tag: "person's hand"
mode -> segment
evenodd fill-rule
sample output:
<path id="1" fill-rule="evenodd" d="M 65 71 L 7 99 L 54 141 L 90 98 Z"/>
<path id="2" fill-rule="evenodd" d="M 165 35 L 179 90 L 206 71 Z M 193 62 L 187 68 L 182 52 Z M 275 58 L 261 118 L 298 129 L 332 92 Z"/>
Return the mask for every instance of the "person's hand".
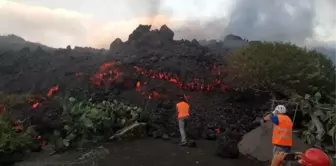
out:
<path id="1" fill-rule="evenodd" d="M 302 161 L 301 160 L 304 154 L 303 152 L 295 152 L 295 153 L 297 157 L 298 162 L 301 163 Z"/>
<path id="2" fill-rule="evenodd" d="M 303 152 L 295 152 L 295 153 L 300 160 L 303 156 L 304 155 Z"/>
<path id="3" fill-rule="evenodd" d="M 272 161 L 271 166 L 280 166 L 284 159 L 287 153 L 283 152 L 277 152 L 273 157 Z"/>
<path id="4" fill-rule="evenodd" d="M 268 115 L 264 116 L 263 120 L 266 121 L 270 120 L 270 118 L 271 114 L 266 114 Z"/>

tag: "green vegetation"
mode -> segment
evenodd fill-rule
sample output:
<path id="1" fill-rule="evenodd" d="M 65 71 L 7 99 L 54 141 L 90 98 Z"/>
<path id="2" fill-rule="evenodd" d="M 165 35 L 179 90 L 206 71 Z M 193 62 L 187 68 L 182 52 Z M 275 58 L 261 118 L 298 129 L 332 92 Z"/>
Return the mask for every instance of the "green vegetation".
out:
<path id="1" fill-rule="evenodd" d="M 10 120 L 6 116 L 2 115 L 0 115 L 0 152 L 11 153 L 23 150 L 27 148 L 30 144 L 32 140 L 32 139 L 28 132 L 16 132 L 13 128 L 13 126 Z"/>
<path id="2" fill-rule="evenodd" d="M 271 93 L 280 93 L 289 97 L 295 94 L 303 96 L 306 94 L 312 94 L 319 92 L 325 95 L 324 97 L 336 96 L 332 93 L 335 88 L 335 67 L 330 59 L 329 59 L 323 54 L 313 51 L 309 51 L 307 50 L 288 43 L 253 42 L 252 43 L 234 52 L 228 59 L 228 72 L 238 80 L 239 88 L 250 88 Z"/>
<path id="3" fill-rule="evenodd" d="M 106 140 L 110 138 L 116 131 L 133 123 L 136 121 L 141 121 L 141 117 L 142 109 L 138 107 L 130 106 L 123 103 L 115 100 L 112 102 L 104 101 L 100 103 L 94 103 L 90 101 L 78 101 L 74 98 L 70 97 L 69 99 L 60 99 L 63 109 L 62 117 L 63 121 L 64 127 L 61 131 L 54 131 L 54 142 L 56 151 L 61 151 L 74 146 L 79 146 L 85 141 L 91 141 L 95 142 L 99 140 Z"/>
<path id="4" fill-rule="evenodd" d="M 31 146 L 33 142 L 32 136 L 31 135 L 28 131 L 20 132 L 16 132 L 11 121 L 6 115 L 7 114 L 3 114 L 1 115 L 0 116 L 0 164 L 3 164 L 12 163 L 22 159 L 25 153 Z"/>
<path id="5" fill-rule="evenodd" d="M 4 105 L 7 108 L 5 109 L 11 110 L 14 106 L 23 105 L 27 105 L 29 100 L 29 99 L 33 97 L 33 95 L 29 94 L 9 94 L 1 92 L 0 93 L 0 104 Z"/>
<path id="6" fill-rule="evenodd" d="M 303 133 L 303 137 L 308 144 L 312 144 L 322 146 L 327 151 L 335 151 L 336 139 L 336 106 L 333 102 L 332 104 L 328 103 L 322 103 L 321 98 L 322 96 L 318 91 L 314 96 L 306 95 L 304 99 L 300 98 L 297 99 L 293 98 L 291 99 L 300 102 L 300 108 L 304 115 L 309 115 L 311 119 L 310 123 L 305 124 L 306 129 Z"/>
<path id="7" fill-rule="evenodd" d="M 236 51 L 228 57 L 226 70 L 228 70 L 229 75 L 228 79 L 235 82 L 236 88 L 241 90 L 248 89 L 269 93 L 273 99 L 277 99 L 277 95 L 288 100 L 294 101 L 300 104 L 299 109 L 305 114 L 310 115 L 311 121 L 307 124 L 307 128 L 304 134 L 307 142 L 313 144 L 335 144 L 335 102 L 335 77 L 336 79 L 335 67 L 330 59 L 324 55 L 315 51 L 308 51 L 308 50 L 289 43 L 267 42 L 252 42 L 252 43 Z M 331 137 L 329 140 L 327 137 Z"/>

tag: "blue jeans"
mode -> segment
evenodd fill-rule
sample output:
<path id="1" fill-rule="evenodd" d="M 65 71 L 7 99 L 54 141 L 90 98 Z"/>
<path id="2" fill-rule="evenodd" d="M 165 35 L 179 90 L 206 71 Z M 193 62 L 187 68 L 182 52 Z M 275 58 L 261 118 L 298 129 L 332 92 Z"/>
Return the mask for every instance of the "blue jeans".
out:
<path id="1" fill-rule="evenodd" d="M 188 116 L 185 117 L 179 118 L 178 118 L 179 132 L 180 130 L 181 138 L 181 143 L 183 143 L 187 141 L 186 137 L 185 126 L 185 122 L 188 118 Z"/>
<path id="2" fill-rule="evenodd" d="M 273 155 L 274 155 L 278 152 L 284 152 L 289 153 L 291 151 L 291 147 L 290 146 L 286 146 L 274 145 L 273 150 Z"/>

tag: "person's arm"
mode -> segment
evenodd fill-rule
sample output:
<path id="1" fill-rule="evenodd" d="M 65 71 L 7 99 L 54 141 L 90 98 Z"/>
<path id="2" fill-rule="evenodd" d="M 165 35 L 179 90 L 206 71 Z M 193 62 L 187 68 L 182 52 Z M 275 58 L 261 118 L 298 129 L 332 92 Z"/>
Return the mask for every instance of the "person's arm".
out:
<path id="1" fill-rule="evenodd" d="M 270 121 L 274 124 L 279 125 L 279 119 L 277 115 L 271 114 L 269 118 L 270 118 Z"/>
<path id="2" fill-rule="evenodd" d="M 264 119 L 266 121 L 270 121 L 275 124 L 278 125 L 279 125 L 279 123 L 278 116 L 273 114 L 269 114 L 265 116 Z"/>
<path id="3" fill-rule="evenodd" d="M 281 165 L 283 161 L 285 156 L 286 156 L 286 153 L 282 152 L 277 152 L 274 156 L 271 163 L 271 166 L 280 166 Z"/>
<path id="4" fill-rule="evenodd" d="M 271 114 L 267 114 L 264 118 L 265 121 L 269 121 L 270 119 Z"/>

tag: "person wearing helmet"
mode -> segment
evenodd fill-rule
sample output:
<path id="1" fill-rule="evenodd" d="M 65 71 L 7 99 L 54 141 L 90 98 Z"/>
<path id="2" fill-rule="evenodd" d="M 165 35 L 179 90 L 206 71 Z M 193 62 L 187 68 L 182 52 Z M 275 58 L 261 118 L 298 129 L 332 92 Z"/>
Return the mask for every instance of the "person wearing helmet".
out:
<path id="1" fill-rule="evenodd" d="M 274 146 L 273 151 L 273 155 L 274 155 L 278 152 L 284 152 L 288 153 L 291 151 L 292 143 L 292 131 L 293 125 L 292 121 L 289 116 L 285 115 L 287 111 L 285 106 L 283 105 L 278 105 L 272 113 L 265 116 L 264 119 L 266 121 L 270 121 L 274 124 L 273 126 L 272 143 Z"/>
<path id="2" fill-rule="evenodd" d="M 295 162 L 295 165 L 306 166 L 331 166 L 331 162 L 327 154 L 321 150 L 317 148 L 308 148 L 304 153 L 300 152 L 296 152 L 295 155 L 297 158 Z M 280 166 L 280 165 L 285 163 L 286 157 L 287 154 L 284 152 L 278 152 L 275 156 L 273 161 L 272 162 L 271 166 Z"/>
<path id="3" fill-rule="evenodd" d="M 180 96 L 177 105 L 176 103 L 177 115 L 178 123 L 181 136 L 181 141 L 180 145 L 182 146 L 187 144 L 186 134 L 185 129 L 185 123 L 189 116 L 189 107 L 190 107 L 186 100 L 184 96 Z"/>

